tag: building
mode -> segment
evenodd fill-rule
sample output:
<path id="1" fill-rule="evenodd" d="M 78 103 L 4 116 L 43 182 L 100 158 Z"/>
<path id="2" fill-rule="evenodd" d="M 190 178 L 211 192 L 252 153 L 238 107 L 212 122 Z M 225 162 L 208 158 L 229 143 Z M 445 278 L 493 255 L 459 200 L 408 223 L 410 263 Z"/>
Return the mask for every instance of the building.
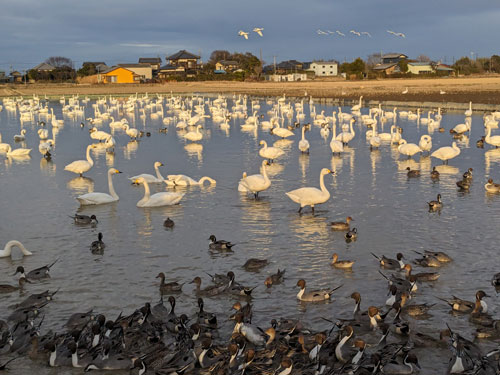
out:
<path id="1" fill-rule="evenodd" d="M 431 63 L 429 62 L 409 62 L 407 63 L 408 69 L 408 73 L 417 74 L 425 74 L 434 73 L 434 69 Z"/>
<path id="2" fill-rule="evenodd" d="M 293 73 L 304 70 L 304 63 L 300 62 L 296 60 L 290 60 L 286 61 L 283 61 L 278 64 L 274 65 L 268 65 L 263 67 L 263 73 L 272 74 L 272 73 L 277 74 L 284 74 Z"/>
<path id="3" fill-rule="evenodd" d="M 138 63 L 141 64 L 149 64 L 151 67 L 153 71 L 158 71 L 161 66 L 162 61 L 160 57 L 155 57 L 153 58 L 139 58 Z"/>
<path id="4" fill-rule="evenodd" d="M 396 63 L 386 63 L 384 64 L 380 64 L 371 69 L 377 73 L 384 73 L 388 75 L 396 73 L 400 73 L 400 69 L 398 64 Z"/>
<path id="5" fill-rule="evenodd" d="M 306 70 L 313 71 L 315 75 L 315 76 L 319 77 L 330 76 L 337 76 L 338 74 L 338 63 L 334 61 L 314 61 L 309 64 L 309 68 Z"/>
<path id="6" fill-rule="evenodd" d="M 34 70 L 35 70 L 39 72 L 50 72 L 56 69 L 55 67 L 49 64 L 43 62 L 31 69 Z"/>
<path id="7" fill-rule="evenodd" d="M 23 75 L 19 72 L 18 71 L 14 71 L 10 73 L 9 77 L 9 81 L 15 83 L 22 83 L 23 79 Z"/>
<path id="8" fill-rule="evenodd" d="M 400 61 L 409 58 L 406 55 L 398 53 L 387 53 L 389 54 L 382 55 L 382 64 L 397 63 Z"/>
<path id="9" fill-rule="evenodd" d="M 115 66 L 108 69 L 107 71 L 101 72 L 100 77 L 102 83 L 116 83 L 120 84 L 127 83 L 137 83 L 141 81 L 141 76 L 135 73 L 131 70 L 121 66 Z"/>
<path id="10" fill-rule="evenodd" d="M 440 63 L 438 63 L 434 65 L 434 69 L 437 74 L 440 75 L 453 75 L 455 74 L 455 70 L 448 65 Z"/>
<path id="11" fill-rule="evenodd" d="M 198 61 L 200 57 L 184 50 L 182 50 L 172 55 L 167 57 L 166 56 L 167 63 L 167 67 L 168 65 L 176 67 L 184 67 L 184 71 L 192 70 L 196 70 L 198 67 Z"/>
<path id="12" fill-rule="evenodd" d="M 287 74 L 274 74 L 266 75 L 265 77 L 267 81 L 280 82 L 288 82 L 299 81 L 303 81 L 307 80 L 307 74 L 305 73 L 291 73 Z"/>
<path id="13" fill-rule="evenodd" d="M 182 66 L 165 65 L 161 67 L 160 67 L 157 73 L 158 78 L 161 79 L 167 79 L 172 76 L 177 75 L 185 75 L 186 71 L 186 69 Z"/>
<path id="14" fill-rule="evenodd" d="M 132 71 L 140 77 L 140 81 L 152 80 L 152 68 L 150 64 L 146 63 L 141 64 L 137 63 L 123 63 L 121 64 L 117 64 L 117 66 L 125 68 Z"/>
<path id="15" fill-rule="evenodd" d="M 218 71 L 231 72 L 237 69 L 238 69 L 239 65 L 238 62 L 234 61 L 225 60 L 221 60 L 215 64 L 215 70 Z"/>

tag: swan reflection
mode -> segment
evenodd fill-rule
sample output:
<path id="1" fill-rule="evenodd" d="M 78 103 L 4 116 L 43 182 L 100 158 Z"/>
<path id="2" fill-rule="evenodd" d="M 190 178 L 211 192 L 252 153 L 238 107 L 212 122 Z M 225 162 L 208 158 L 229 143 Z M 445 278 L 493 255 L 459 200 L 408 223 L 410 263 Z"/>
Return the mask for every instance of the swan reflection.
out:
<path id="1" fill-rule="evenodd" d="M 498 149 L 494 148 L 496 149 L 491 149 L 485 152 L 485 170 L 486 174 L 490 174 L 491 165 L 494 163 L 500 163 L 500 148 Z"/>
<path id="2" fill-rule="evenodd" d="M 67 188 L 79 194 L 90 193 L 94 191 L 94 182 L 91 178 L 85 177 L 76 177 L 67 182 Z"/>
<path id="3" fill-rule="evenodd" d="M 133 155 L 135 155 L 138 149 L 139 143 L 138 141 L 131 141 L 127 143 L 127 144 L 124 148 L 124 155 L 125 159 L 130 160 Z"/>

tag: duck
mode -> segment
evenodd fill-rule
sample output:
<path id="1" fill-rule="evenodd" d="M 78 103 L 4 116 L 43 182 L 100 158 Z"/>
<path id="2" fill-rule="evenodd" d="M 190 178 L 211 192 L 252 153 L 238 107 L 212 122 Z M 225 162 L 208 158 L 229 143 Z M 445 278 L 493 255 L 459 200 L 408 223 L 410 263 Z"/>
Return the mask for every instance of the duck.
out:
<path id="1" fill-rule="evenodd" d="M 166 228 L 173 228 L 175 224 L 173 220 L 168 217 L 166 218 L 163 224 L 163 226 Z"/>
<path id="2" fill-rule="evenodd" d="M 6 152 L 7 156 L 12 157 L 18 157 L 29 156 L 30 153 L 32 149 L 21 148 L 13 149 L 12 148 L 9 144 L 6 149 Z"/>
<path id="3" fill-rule="evenodd" d="M 500 273 L 498 273 L 494 275 L 491 282 L 494 287 L 500 287 Z"/>
<path id="4" fill-rule="evenodd" d="M 350 230 L 344 235 L 345 240 L 348 242 L 355 241 L 357 238 L 357 228 L 354 228 Z"/>
<path id="5" fill-rule="evenodd" d="M 338 361 L 345 363 L 348 361 L 346 351 L 346 347 L 345 345 L 348 340 L 352 337 L 354 332 L 353 328 L 349 325 L 345 326 L 347 327 L 344 327 L 340 335 L 340 340 L 338 344 L 336 345 L 335 350 L 335 355 Z"/>
<path id="6" fill-rule="evenodd" d="M 456 157 L 460 154 L 461 150 L 457 146 L 456 142 L 453 142 L 451 147 L 449 146 L 442 147 L 434 151 L 431 155 L 431 157 L 437 158 L 443 161 L 443 164 L 448 164 L 448 160 L 452 159 Z"/>
<path id="7" fill-rule="evenodd" d="M 12 256 L 12 248 L 14 247 L 18 247 L 21 251 L 23 255 L 24 256 L 28 256 L 33 255 L 33 253 L 27 250 L 24 245 L 20 242 L 16 240 L 12 240 L 8 242 L 7 242 L 3 250 L 0 250 L 0 258 Z"/>
<path id="8" fill-rule="evenodd" d="M 490 178 L 485 185 L 485 188 L 487 192 L 492 193 L 496 193 L 500 192 L 500 184 L 494 183 L 492 179 Z"/>
<path id="9" fill-rule="evenodd" d="M 330 226 L 332 230 L 345 231 L 347 230 L 348 232 L 350 229 L 350 222 L 355 220 L 350 216 L 347 216 L 345 222 L 340 221 L 338 222 L 330 222 Z"/>
<path id="10" fill-rule="evenodd" d="M 440 276 L 440 274 L 436 273 L 425 273 L 411 274 L 412 268 L 413 267 L 409 264 L 404 264 L 406 265 L 402 268 L 405 270 L 406 274 L 406 278 L 409 279 L 411 275 L 412 276 L 418 281 L 436 281 Z"/>
<path id="11" fill-rule="evenodd" d="M 386 269 L 392 269 L 396 270 L 401 269 L 403 268 L 405 264 L 402 260 L 404 257 L 402 253 L 397 253 L 396 255 L 396 259 L 394 259 L 388 258 L 384 256 L 380 257 L 373 253 L 371 253 L 379 262 L 381 267 L 385 268 Z"/>
<path id="12" fill-rule="evenodd" d="M 472 177 L 473 168 L 468 168 L 468 169 L 463 175 L 463 179 L 467 179 L 468 180 L 472 179 L 473 175 Z"/>
<path id="13" fill-rule="evenodd" d="M 94 226 L 98 224 L 98 221 L 96 215 L 89 215 L 91 216 L 85 215 L 80 215 L 75 213 L 75 215 L 74 216 L 70 216 L 74 221 L 75 224 L 80 225 L 90 225 Z"/>
<path id="14" fill-rule="evenodd" d="M 183 284 L 179 284 L 178 282 L 173 282 L 165 283 L 165 274 L 161 271 L 156 277 L 156 278 L 160 278 L 160 284 L 159 291 L 160 289 L 160 294 L 167 294 L 171 292 L 178 292 L 182 291 L 182 288 Z"/>
<path id="15" fill-rule="evenodd" d="M 476 142 L 476 146 L 479 148 L 484 148 L 485 138 L 485 136 L 483 136 Z"/>
<path id="16" fill-rule="evenodd" d="M 407 375 L 414 374 L 421 368 L 416 357 L 413 353 L 409 353 L 404 357 L 403 364 L 400 364 L 394 360 L 393 360 L 388 363 L 384 364 L 381 370 L 382 373 L 388 375 Z"/>
<path id="17" fill-rule="evenodd" d="M 187 186 L 200 185 L 204 185 L 205 181 L 209 181 L 209 184 L 214 185 L 216 184 L 216 180 L 210 177 L 206 176 L 203 177 L 198 180 L 196 180 L 190 177 L 185 175 L 180 174 L 178 175 L 168 175 L 166 180 L 164 180 L 165 183 L 170 186 Z"/>
<path id="18" fill-rule="evenodd" d="M 284 155 L 285 152 L 281 149 L 276 147 L 269 147 L 267 146 L 267 142 L 263 140 L 262 139 L 259 143 L 260 146 L 264 146 L 259 150 L 259 154 L 261 157 L 266 159 L 271 163 L 276 159 Z"/>
<path id="19" fill-rule="evenodd" d="M 18 286 L 11 285 L 7 284 L 0 284 L 0 292 L 1 294 L 10 293 L 14 292 L 18 290 L 23 290 L 26 283 L 32 283 L 25 277 L 21 277 L 18 282 Z"/>
<path id="20" fill-rule="evenodd" d="M 40 267 L 28 272 L 29 273 L 25 274 L 25 270 L 23 266 L 18 266 L 14 275 L 18 273 L 22 276 L 20 277 L 25 277 L 30 280 L 39 280 L 47 278 L 50 278 L 50 273 L 49 275 L 50 270 L 54 264 L 58 262 L 57 258 L 53 263 Z"/>
<path id="21" fill-rule="evenodd" d="M 428 303 L 420 304 L 415 304 L 407 305 L 407 301 L 411 298 L 409 292 L 405 292 L 401 294 L 401 298 L 400 305 L 402 309 L 402 313 L 403 312 L 411 316 L 419 316 L 426 315 L 428 312 L 435 304 L 426 304 Z"/>
<path id="22" fill-rule="evenodd" d="M 150 191 L 148 183 L 145 179 L 141 177 L 135 181 L 138 183 L 142 183 L 144 187 L 144 197 L 137 202 L 137 207 L 155 207 L 168 206 L 177 204 L 181 201 L 185 194 L 184 193 L 168 192 L 161 192 L 150 195 Z"/>
<path id="23" fill-rule="evenodd" d="M 440 175 L 439 171 L 437 171 L 435 166 L 434 166 L 431 172 L 431 179 L 435 180 L 439 179 Z"/>
<path id="24" fill-rule="evenodd" d="M 332 289 L 327 290 L 327 289 L 323 290 L 311 291 L 306 293 L 306 283 L 304 279 L 301 279 L 297 282 L 297 286 L 301 288 L 297 295 L 297 299 L 304 302 L 315 302 L 324 301 L 330 299 L 333 292 L 343 286 L 341 285 Z"/>
<path id="25" fill-rule="evenodd" d="M 98 235 L 98 240 L 92 242 L 90 246 L 90 249 L 93 254 L 102 254 L 106 246 L 104 242 L 102 240 L 103 236 L 101 232 L 99 232 Z"/>
<path id="26" fill-rule="evenodd" d="M 415 259 L 414 262 L 415 263 L 423 267 L 441 267 L 442 263 L 439 261 L 437 257 L 428 254 L 424 254 L 414 251 L 417 253 L 423 256 L 423 257 L 419 259 Z"/>
<path id="27" fill-rule="evenodd" d="M 300 141 L 299 142 L 298 147 L 301 152 L 301 153 L 305 153 L 309 154 L 310 145 L 308 140 L 305 137 L 306 126 L 303 126 L 302 129 L 302 137 Z"/>
<path id="28" fill-rule="evenodd" d="M 123 173 L 115 168 L 110 168 L 107 173 L 108 182 L 109 194 L 106 193 L 94 192 L 81 195 L 76 198 L 79 202 L 81 206 L 106 204 L 115 202 L 119 200 L 119 197 L 114 189 L 112 178 L 113 175 Z"/>
<path id="29" fill-rule="evenodd" d="M 263 259 L 251 258 L 247 260 L 243 266 L 243 268 L 247 270 L 248 271 L 255 271 L 260 269 L 268 265 L 269 263 L 267 259 Z"/>
<path id="30" fill-rule="evenodd" d="M 276 285 L 281 283 L 284 279 L 284 275 L 286 271 L 285 269 L 281 271 L 282 270 L 278 269 L 277 273 L 271 275 L 266 278 L 264 284 L 265 284 L 267 288 L 269 288 L 273 285 Z"/>
<path id="31" fill-rule="evenodd" d="M 338 255 L 339 254 L 335 253 L 332 255 L 332 259 L 331 266 L 332 266 L 336 268 L 343 269 L 352 269 L 352 267 L 355 262 L 356 261 L 346 260 L 338 260 Z"/>
<path id="32" fill-rule="evenodd" d="M 424 252 L 424 256 L 431 256 L 436 258 L 439 262 L 443 263 L 447 263 L 452 261 L 453 260 L 450 256 L 443 252 L 433 251 L 429 250 L 425 250 Z"/>
<path id="33" fill-rule="evenodd" d="M 457 187 L 462 191 L 468 191 L 470 188 L 470 180 L 463 178 L 463 179 L 456 182 Z"/>
<path id="34" fill-rule="evenodd" d="M 201 285 L 202 282 L 200 277 L 196 277 L 189 283 L 191 284 L 195 284 L 196 288 L 194 293 L 198 296 L 210 296 L 210 297 L 214 296 L 219 295 L 225 292 L 228 286 L 227 284 L 221 285 L 210 285 L 202 290 Z"/>
<path id="35" fill-rule="evenodd" d="M 410 178 L 420 177 L 421 172 L 419 171 L 421 170 L 411 170 L 410 166 L 405 169 L 409 172 L 407 172 L 407 176 Z"/>
<path id="36" fill-rule="evenodd" d="M 86 159 L 88 160 L 80 160 L 74 161 L 71 163 L 65 166 L 64 169 L 65 170 L 78 174 L 82 177 L 83 173 L 87 172 L 93 167 L 94 163 L 93 159 L 91 158 L 90 151 L 91 149 L 97 147 L 94 145 L 88 145 L 86 151 Z"/>
<path id="37" fill-rule="evenodd" d="M 330 193 L 326 188 L 324 184 L 324 176 L 328 174 L 334 174 L 336 173 L 326 168 L 322 168 L 320 175 L 320 184 L 321 190 L 314 187 L 307 187 L 301 188 L 287 192 L 286 191 L 286 195 L 293 201 L 301 205 L 298 212 L 301 213 L 304 206 L 311 206 L 312 212 L 314 215 L 314 209 L 315 205 L 323 203 L 327 201 L 330 197 Z"/>
<path id="38" fill-rule="evenodd" d="M 438 210 L 442 208 L 443 204 L 441 198 L 441 194 L 438 194 L 437 196 L 437 200 L 433 200 L 429 202 L 427 202 L 429 206 L 429 210 Z"/>
<path id="39" fill-rule="evenodd" d="M 254 194 L 254 198 L 257 199 L 259 193 L 268 189 L 271 185 L 271 181 L 268 176 L 266 167 L 270 165 L 267 160 L 262 160 L 262 174 L 256 174 L 248 176 L 244 173 L 242 178 L 239 182 L 238 191 L 243 192 L 251 192 Z"/>
<path id="40" fill-rule="evenodd" d="M 143 178 L 149 183 L 161 183 L 165 180 L 161 174 L 159 170 L 159 167 L 164 165 L 164 164 L 158 161 L 154 163 L 154 168 L 156 172 L 156 178 L 154 175 L 148 174 L 142 174 L 128 178 L 130 180 L 134 183 L 138 179 L 142 177 Z"/>
<path id="41" fill-rule="evenodd" d="M 210 241 L 209 246 L 210 250 L 227 251 L 232 251 L 232 247 L 236 245 L 228 241 L 222 240 L 217 240 L 214 234 L 210 235 L 209 240 Z"/>
<path id="42" fill-rule="evenodd" d="M 471 313 L 474 309 L 477 303 L 481 308 L 481 312 L 486 314 L 488 310 L 488 306 L 485 301 L 484 302 L 482 298 L 489 297 L 484 291 L 478 290 L 475 295 L 475 302 L 473 302 L 461 299 L 455 296 L 449 299 L 437 297 L 438 299 L 447 303 L 452 309 L 454 311 L 465 313 Z"/>

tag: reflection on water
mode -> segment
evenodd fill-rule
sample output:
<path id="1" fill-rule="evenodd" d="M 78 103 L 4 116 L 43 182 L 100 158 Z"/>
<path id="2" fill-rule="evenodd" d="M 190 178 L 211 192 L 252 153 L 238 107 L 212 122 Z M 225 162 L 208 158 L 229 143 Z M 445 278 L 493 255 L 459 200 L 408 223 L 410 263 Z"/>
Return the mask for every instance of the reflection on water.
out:
<path id="1" fill-rule="evenodd" d="M 276 176 L 280 174 L 284 171 L 284 167 L 283 165 L 276 162 L 274 162 L 270 164 L 272 165 L 267 166 L 266 169 L 268 176 Z M 262 165 L 260 168 L 260 173 L 262 173 Z"/>
<path id="2" fill-rule="evenodd" d="M 86 177 L 80 177 L 78 176 L 68 181 L 66 185 L 68 189 L 72 190 L 76 193 L 81 194 L 89 193 L 94 191 L 94 183 L 93 179 Z"/>
<path id="3" fill-rule="evenodd" d="M 490 175 L 492 163 L 496 164 L 500 164 L 500 149 L 494 148 L 496 149 L 491 149 L 485 152 L 484 156 L 485 158 L 485 173 Z"/>
<path id="4" fill-rule="evenodd" d="M 123 148 L 124 154 L 125 159 L 129 160 L 135 155 L 137 151 L 139 146 L 139 142 L 137 141 L 129 141 L 125 147 Z"/>
<path id="5" fill-rule="evenodd" d="M 273 143 L 273 147 L 275 147 L 283 149 L 284 151 L 288 151 L 291 149 L 294 142 L 293 140 L 287 139 L 282 139 L 278 140 Z"/>
<path id="6" fill-rule="evenodd" d="M 309 165 L 309 154 L 304 154 L 302 152 L 299 156 L 299 162 L 302 179 L 302 182 L 305 183 L 306 181 L 306 176 Z"/>
<path id="7" fill-rule="evenodd" d="M 460 170 L 456 167 L 449 165 L 438 165 L 437 164 L 436 169 L 440 174 L 449 175 L 455 175 L 460 173 Z"/>
<path id="8" fill-rule="evenodd" d="M 48 176 L 54 176 L 56 172 L 56 167 L 55 163 L 51 160 L 47 160 L 46 158 L 42 157 L 40 160 L 40 170 L 46 174 Z"/>
<path id="9" fill-rule="evenodd" d="M 203 157 L 202 153 L 203 149 L 203 145 L 195 143 L 192 143 L 185 145 L 184 148 L 189 156 L 192 157 L 196 157 L 197 159 L 200 163 L 203 161 Z"/>

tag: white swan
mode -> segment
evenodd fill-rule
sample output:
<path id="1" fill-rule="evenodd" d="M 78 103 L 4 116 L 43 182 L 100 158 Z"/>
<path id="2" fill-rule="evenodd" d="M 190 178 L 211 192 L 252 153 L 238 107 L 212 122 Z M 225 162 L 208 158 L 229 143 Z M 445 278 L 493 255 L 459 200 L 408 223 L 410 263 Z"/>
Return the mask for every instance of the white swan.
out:
<path id="1" fill-rule="evenodd" d="M 468 118 L 466 118 L 464 123 L 456 125 L 453 129 L 450 130 L 450 133 L 461 134 L 471 130 L 471 120 Z"/>
<path id="2" fill-rule="evenodd" d="M 302 128 L 302 137 L 298 145 L 299 150 L 303 153 L 309 153 L 309 150 L 310 146 L 309 142 L 305 137 L 305 133 L 306 129 L 304 125 Z"/>
<path id="3" fill-rule="evenodd" d="M 205 176 L 201 178 L 197 181 L 194 179 L 190 177 L 185 175 L 180 174 L 178 175 L 168 175 L 166 180 L 164 180 L 165 183 L 170 186 L 182 186 L 199 185 L 203 185 L 205 181 L 209 181 L 210 184 L 216 184 L 216 180 L 213 179 L 207 176 Z"/>
<path id="4" fill-rule="evenodd" d="M 17 149 L 12 150 L 11 146 L 9 144 L 7 148 L 6 147 L 6 152 L 7 156 L 14 157 L 21 156 L 25 156 L 29 155 L 32 149 L 19 148 Z"/>
<path id="5" fill-rule="evenodd" d="M 123 126 L 123 128 L 128 136 L 132 139 L 136 140 L 139 136 L 139 132 L 138 130 L 134 128 L 130 128 L 130 126 L 129 125 L 125 123 Z"/>
<path id="6" fill-rule="evenodd" d="M 336 124 L 333 124 L 332 127 L 332 137 L 330 143 L 330 147 L 333 154 L 337 153 L 341 153 L 345 151 L 344 150 L 343 143 L 340 141 L 336 139 Z"/>
<path id="7" fill-rule="evenodd" d="M 183 193 L 167 192 L 161 192 L 151 195 L 150 196 L 150 191 L 149 186 L 146 180 L 141 177 L 135 181 L 138 183 L 142 183 L 144 185 L 145 191 L 144 197 L 137 203 L 137 207 L 157 207 L 170 205 L 174 205 L 180 202 L 184 195 Z"/>
<path id="8" fill-rule="evenodd" d="M 22 129 L 20 135 L 14 135 L 14 141 L 18 142 L 21 141 L 25 140 L 26 129 Z"/>
<path id="9" fill-rule="evenodd" d="M 154 168 L 156 172 L 156 177 L 150 174 L 142 174 L 131 177 L 128 179 L 134 182 L 138 179 L 142 177 L 143 178 L 149 183 L 160 183 L 164 182 L 164 178 L 161 174 L 158 167 L 163 166 L 163 163 L 157 161 L 157 162 L 154 163 Z"/>
<path id="10" fill-rule="evenodd" d="M 81 176 L 86 172 L 90 170 L 94 164 L 94 162 L 90 155 L 90 150 L 96 147 L 93 145 L 89 145 L 87 146 L 86 155 L 86 159 L 88 160 L 78 160 L 66 165 L 64 169 L 71 172 L 78 174 Z"/>
<path id="11" fill-rule="evenodd" d="M 340 141 L 344 144 L 346 144 L 354 138 L 355 134 L 355 133 L 353 129 L 353 125 L 355 121 L 355 119 L 351 119 L 350 122 L 350 131 L 348 132 L 343 132 L 338 135 L 336 139 Z"/>
<path id="12" fill-rule="evenodd" d="M 407 155 L 409 158 L 418 153 L 422 151 L 419 146 L 413 143 L 407 143 L 406 139 L 402 139 L 399 141 L 398 152 L 404 155 Z"/>
<path id="13" fill-rule="evenodd" d="M 203 138 L 203 134 L 199 131 L 202 127 L 202 125 L 197 125 L 196 130 L 197 131 L 191 131 L 185 134 L 184 137 L 186 139 L 190 141 L 195 142 L 199 141 Z"/>
<path id="14" fill-rule="evenodd" d="M 491 133 L 492 127 L 488 127 L 487 129 L 487 133 L 485 139 L 486 143 L 487 143 L 493 146 L 498 147 L 500 146 L 500 137 L 499 135 L 493 136 L 491 136 Z"/>
<path id="15" fill-rule="evenodd" d="M 391 128 L 391 132 L 389 133 L 380 133 L 378 134 L 379 138 L 383 141 L 391 141 L 393 136 L 396 125 L 392 125 Z"/>
<path id="16" fill-rule="evenodd" d="M 112 174 L 123 173 L 115 168 L 110 168 L 108 171 L 108 185 L 110 194 L 95 192 L 89 193 L 79 196 L 76 198 L 80 203 L 82 205 L 96 205 L 110 203 L 120 200 L 114 189 L 112 179 Z"/>
<path id="17" fill-rule="evenodd" d="M 456 144 L 456 142 L 453 142 L 451 147 L 448 146 L 439 148 L 432 153 L 431 156 L 439 159 L 443 161 L 443 164 L 448 162 L 447 161 L 450 159 L 454 158 L 459 155 L 461 151 Z"/>
<path id="18" fill-rule="evenodd" d="M 464 112 L 465 116 L 467 117 L 471 117 L 472 115 L 472 103 L 470 100 L 469 105 L 469 109 Z"/>
<path id="19" fill-rule="evenodd" d="M 266 166 L 270 165 L 268 161 L 264 160 L 262 163 L 262 174 L 256 174 L 247 176 L 245 171 L 243 174 L 243 178 L 239 181 L 238 191 L 243 192 L 252 192 L 256 200 L 258 197 L 258 193 L 266 190 L 271 186 L 271 182 L 267 174 Z"/>
<path id="20" fill-rule="evenodd" d="M 419 146 L 422 151 L 425 151 L 430 152 L 430 151 L 432 148 L 432 139 L 430 135 L 422 135 L 420 140 L 419 142 Z"/>
<path id="21" fill-rule="evenodd" d="M 49 134 L 47 129 L 39 129 L 37 133 L 38 133 L 39 138 L 42 140 L 46 140 L 48 138 Z"/>
<path id="22" fill-rule="evenodd" d="M 284 155 L 284 151 L 282 149 L 275 147 L 269 147 L 267 146 L 267 142 L 263 140 L 261 140 L 259 144 L 264 146 L 259 150 L 259 155 L 264 158 L 268 159 L 271 162 L 283 155 Z"/>
<path id="23" fill-rule="evenodd" d="M 32 255 L 32 253 L 26 249 L 22 243 L 18 241 L 14 240 L 10 240 L 5 246 L 3 250 L 0 250 L 0 258 L 3 257 L 7 257 L 11 256 L 12 252 L 12 247 L 17 246 L 21 250 L 23 255 L 26 256 Z"/>
<path id="24" fill-rule="evenodd" d="M 373 134 L 371 138 L 370 139 L 370 147 L 371 151 L 373 148 L 379 148 L 381 144 L 381 139 L 377 134 L 377 122 L 375 122 L 373 126 Z"/>
<path id="25" fill-rule="evenodd" d="M 326 202 L 330 197 L 330 193 L 326 188 L 324 184 L 324 176 L 328 174 L 334 174 L 334 172 L 326 168 L 322 168 L 320 175 L 320 186 L 321 190 L 314 187 L 307 187 L 296 189 L 286 193 L 287 196 L 293 201 L 300 204 L 299 214 L 304 206 L 311 206 L 312 211 L 314 215 L 314 208 L 316 204 L 320 204 Z"/>
<path id="26" fill-rule="evenodd" d="M 277 126 L 273 128 L 272 128 L 270 132 L 272 134 L 279 136 L 277 137 L 286 138 L 291 136 L 295 134 L 291 131 L 287 129 Z"/>
<path id="27" fill-rule="evenodd" d="M 96 127 L 94 127 L 89 130 L 90 134 L 90 136 L 92 139 L 99 140 L 100 142 L 105 140 L 109 137 L 112 136 L 108 133 L 103 131 L 99 131 Z"/>
<path id="28" fill-rule="evenodd" d="M 40 154 L 45 155 L 52 150 L 53 144 L 54 146 L 54 141 L 51 139 L 45 142 L 40 142 L 39 146 L 39 150 Z"/>

